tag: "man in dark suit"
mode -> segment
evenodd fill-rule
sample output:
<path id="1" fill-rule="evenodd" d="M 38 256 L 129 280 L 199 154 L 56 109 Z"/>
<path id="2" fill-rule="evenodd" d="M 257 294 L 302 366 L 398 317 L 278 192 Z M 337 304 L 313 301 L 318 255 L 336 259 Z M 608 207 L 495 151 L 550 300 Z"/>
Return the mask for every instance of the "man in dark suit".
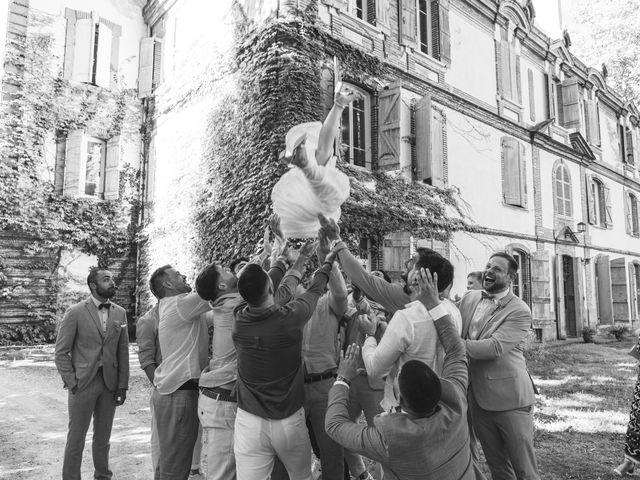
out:
<path id="1" fill-rule="evenodd" d="M 518 264 L 512 256 L 503 252 L 497 252 L 490 257 L 483 274 L 483 290 L 471 290 L 461 299 L 460 310 L 463 321 L 463 331 L 469 363 L 469 404 L 473 426 L 482 446 L 494 480 L 539 480 L 533 440 L 534 433 L 533 412 L 535 387 L 527 370 L 523 350 L 523 343 L 531 328 L 531 310 L 522 300 L 509 291 L 518 270 Z"/>
<path id="2" fill-rule="evenodd" d="M 94 420 L 92 450 L 95 473 L 94 479 L 109 479 L 113 476 L 108 464 L 111 431 L 116 406 L 122 405 L 125 401 L 129 375 L 128 334 L 126 313 L 123 308 L 109 301 L 115 294 L 116 289 L 112 274 L 104 269 L 92 268 L 87 278 L 91 294 L 89 298 L 70 307 L 65 314 L 60 325 L 55 348 L 55 362 L 68 394 L 69 427 L 63 462 L 63 480 L 80 480 L 81 464 L 86 435 L 92 416 Z"/>

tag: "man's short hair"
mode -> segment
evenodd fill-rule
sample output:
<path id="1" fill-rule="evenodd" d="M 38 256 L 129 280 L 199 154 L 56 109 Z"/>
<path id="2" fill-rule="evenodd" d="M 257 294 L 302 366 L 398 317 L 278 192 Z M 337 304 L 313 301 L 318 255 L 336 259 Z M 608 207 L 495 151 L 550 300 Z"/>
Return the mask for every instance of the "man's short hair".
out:
<path id="1" fill-rule="evenodd" d="M 165 294 L 165 290 L 162 284 L 165 278 L 166 271 L 173 268 L 169 263 L 156 269 L 151 275 L 149 282 L 150 291 L 155 297 L 159 299 L 164 298 Z"/>
<path id="2" fill-rule="evenodd" d="M 211 263 L 205 267 L 198 275 L 195 282 L 195 289 L 197 293 L 202 299 L 207 301 L 214 300 L 218 296 L 220 291 L 218 285 L 220 278 L 220 274 L 215 263 Z"/>
<path id="3" fill-rule="evenodd" d="M 91 283 L 97 284 L 97 277 L 100 270 L 104 270 L 97 267 L 93 266 L 95 267 L 90 267 L 88 276 L 87 277 L 87 284 L 91 290 Z"/>
<path id="4" fill-rule="evenodd" d="M 503 258 L 508 261 L 509 269 L 509 273 L 515 274 L 518 272 L 519 266 L 517 262 L 513 256 L 507 253 L 502 251 L 498 251 L 493 253 L 489 258 L 490 259 L 494 257 L 498 257 Z"/>
<path id="5" fill-rule="evenodd" d="M 441 254 L 429 249 L 422 249 L 418 252 L 419 258 L 415 264 L 414 268 L 418 269 L 422 268 L 429 269 L 432 274 L 437 272 L 438 278 L 438 291 L 442 292 L 452 283 L 454 274 L 454 268 L 450 261 L 442 256 Z"/>
<path id="6" fill-rule="evenodd" d="M 243 299 L 248 302 L 249 305 L 258 305 L 264 300 L 268 293 L 269 276 L 260 265 L 254 264 L 248 264 L 241 272 L 238 279 L 238 290 Z"/>
<path id="7" fill-rule="evenodd" d="M 482 283 L 483 279 L 483 272 L 481 271 L 472 271 L 474 272 L 470 272 L 467 276 L 467 280 L 470 277 L 481 283 Z"/>
<path id="8" fill-rule="evenodd" d="M 403 365 L 398 377 L 400 394 L 406 406 L 414 412 L 418 414 L 426 414 L 431 412 L 437 405 L 441 397 L 441 383 L 439 377 L 429 366 L 422 362 L 417 360 L 410 360 Z"/>
<path id="9" fill-rule="evenodd" d="M 248 263 L 249 261 L 250 260 L 246 257 L 239 257 L 231 261 L 231 263 L 229 265 L 229 270 L 232 272 L 234 272 L 235 267 L 239 264 L 243 262 Z"/>

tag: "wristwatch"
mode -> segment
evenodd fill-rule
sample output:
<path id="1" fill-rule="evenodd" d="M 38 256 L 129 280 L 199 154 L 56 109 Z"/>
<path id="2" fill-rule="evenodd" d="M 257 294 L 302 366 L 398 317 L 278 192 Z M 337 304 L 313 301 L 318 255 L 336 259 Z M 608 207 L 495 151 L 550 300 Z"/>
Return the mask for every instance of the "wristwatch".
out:
<path id="1" fill-rule="evenodd" d="M 351 381 L 346 379 L 346 378 L 341 375 L 337 375 L 336 379 L 334 380 L 337 382 L 343 382 L 349 386 L 350 386 L 351 382 Z"/>

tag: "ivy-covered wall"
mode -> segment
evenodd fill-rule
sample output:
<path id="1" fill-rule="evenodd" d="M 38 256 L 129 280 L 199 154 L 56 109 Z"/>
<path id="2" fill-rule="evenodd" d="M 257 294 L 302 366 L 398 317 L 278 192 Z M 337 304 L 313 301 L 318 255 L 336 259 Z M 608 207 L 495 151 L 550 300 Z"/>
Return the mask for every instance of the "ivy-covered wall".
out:
<path id="1" fill-rule="evenodd" d="M 110 89 L 70 82 L 62 78 L 62 61 L 59 32 L 64 30 L 66 20 L 58 14 L 28 8 L 28 1 L 10 6 L 21 10 L 19 15 L 11 10 L 0 122 L 0 234 L 4 241 L 0 253 L 0 341 L 49 341 L 53 339 L 55 324 L 67 306 L 89 294 L 86 285 L 75 292 L 66 287 L 68 278 L 59 269 L 64 252 L 89 255 L 99 266 L 112 269 L 119 287 L 116 301 L 128 309 L 131 321 L 135 312 L 136 242 L 139 206 L 140 128 L 142 124 L 142 109 L 135 90 L 123 88 L 126 82 L 119 82 L 120 88 Z M 57 145 L 72 129 L 94 135 L 98 132 L 105 139 L 119 137 L 120 177 L 118 199 L 104 200 L 93 197 L 63 195 L 55 189 Z M 11 24 L 12 15 L 26 20 L 20 29 Z"/>

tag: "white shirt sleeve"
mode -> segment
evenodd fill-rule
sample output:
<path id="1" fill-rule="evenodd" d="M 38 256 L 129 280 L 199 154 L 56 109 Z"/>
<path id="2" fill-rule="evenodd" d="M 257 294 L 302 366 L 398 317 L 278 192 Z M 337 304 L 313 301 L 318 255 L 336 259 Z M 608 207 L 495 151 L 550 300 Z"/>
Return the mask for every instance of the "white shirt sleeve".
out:
<path id="1" fill-rule="evenodd" d="M 398 311 L 393 316 L 379 344 L 376 344 L 374 337 L 369 337 L 365 342 L 362 349 L 362 355 L 367 374 L 373 377 L 382 378 L 390 372 L 393 366 L 402 354 L 406 351 L 412 340 L 413 330 L 404 315 L 402 311 Z"/>
<path id="2" fill-rule="evenodd" d="M 200 315 L 212 309 L 212 308 L 209 302 L 204 300 L 195 292 L 191 292 L 183 295 L 178 298 L 176 304 L 176 309 L 180 319 L 187 322 L 192 322 L 200 319 Z"/>

